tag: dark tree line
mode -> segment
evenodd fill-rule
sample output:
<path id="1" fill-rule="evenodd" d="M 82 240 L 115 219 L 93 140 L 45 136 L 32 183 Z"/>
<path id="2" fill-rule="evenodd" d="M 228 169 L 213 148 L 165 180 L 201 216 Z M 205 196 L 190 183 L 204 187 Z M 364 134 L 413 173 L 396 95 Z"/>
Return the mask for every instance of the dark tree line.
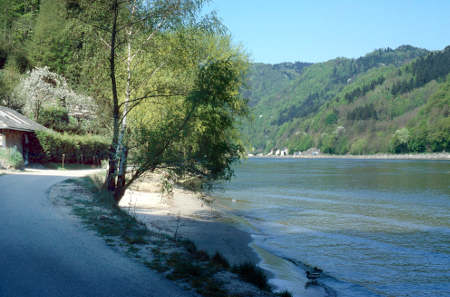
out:
<path id="1" fill-rule="evenodd" d="M 373 104 L 367 104 L 369 105 L 359 106 L 357 107 L 347 114 L 347 120 L 356 121 L 354 120 L 359 120 L 378 119 L 377 111 L 376 110 Z"/>
<path id="2" fill-rule="evenodd" d="M 346 59 L 339 60 L 334 68 L 332 73 L 333 79 L 336 83 L 346 83 L 349 78 L 364 72 L 372 68 L 382 65 L 392 65 L 399 66 L 416 58 L 424 56 L 428 51 L 421 49 L 406 45 L 398 47 L 396 50 L 389 48 L 376 50 L 364 56 L 357 59 L 348 60 Z"/>
<path id="3" fill-rule="evenodd" d="M 405 93 L 417 88 L 421 87 L 427 83 L 435 79 L 439 79 L 445 77 L 450 71 L 450 45 L 442 51 L 430 53 L 428 56 L 420 58 L 405 69 L 413 75 L 412 79 L 395 82 L 391 88 L 391 94 L 395 96 L 399 94 Z"/>
<path id="4" fill-rule="evenodd" d="M 380 76 L 380 77 L 374 80 L 373 80 L 368 84 L 363 85 L 362 87 L 358 87 L 351 91 L 345 94 L 344 97 L 350 103 L 354 101 L 354 99 L 363 96 L 368 92 L 374 89 L 377 85 L 381 85 L 385 80 L 384 76 Z"/>
<path id="5" fill-rule="evenodd" d="M 277 125 L 282 125 L 282 124 L 291 120 L 294 118 L 303 117 L 307 115 L 315 112 L 319 109 L 321 101 L 320 99 L 321 95 L 318 93 L 312 93 L 299 105 L 293 105 L 285 109 L 281 112 L 277 121 Z"/>

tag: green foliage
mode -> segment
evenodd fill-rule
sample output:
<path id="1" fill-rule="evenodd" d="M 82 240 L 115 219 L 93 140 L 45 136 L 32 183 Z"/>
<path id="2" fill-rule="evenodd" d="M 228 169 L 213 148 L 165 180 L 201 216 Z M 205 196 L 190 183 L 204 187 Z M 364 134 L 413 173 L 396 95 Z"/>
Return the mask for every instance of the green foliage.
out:
<path id="1" fill-rule="evenodd" d="M 41 110 L 37 122 L 44 126 L 57 132 L 75 134 L 81 135 L 86 134 L 87 131 L 92 130 L 96 131 L 96 129 L 88 126 L 92 121 L 85 119 L 82 120 L 81 123 L 71 116 L 70 117 L 67 109 L 59 106 L 50 106 Z"/>
<path id="2" fill-rule="evenodd" d="M 325 119 L 326 126 L 327 125 L 331 125 L 336 124 L 338 119 L 338 115 L 334 112 L 329 112 Z"/>
<path id="3" fill-rule="evenodd" d="M 360 120 L 377 119 L 377 112 L 373 104 L 368 104 L 370 105 L 358 106 L 347 114 L 347 120 L 353 121 L 358 120 Z"/>
<path id="4" fill-rule="evenodd" d="M 38 160 L 42 162 L 61 162 L 64 154 L 64 162 L 71 163 L 94 164 L 99 165 L 101 161 L 107 158 L 107 153 L 109 146 L 109 141 L 103 137 L 97 136 L 83 136 L 57 133 L 52 131 L 37 131 L 36 135 L 40 145 L 43 155 L 39 156 Z"/>
<path id="5" fill-rule="evenodd" d="M 240 142 L 234 123 L 237 118 L 246 116 L 247 110 L 246 100 L 241 97 L 238 92 L 242 79 L 244 69 L 240 57 L 233 56 L 225 60 L 211 60 L 200 68 L 193 90 L 187 98 L 182 98 L 164 106 L 146 105 L 147 111 L 155 110 L 150 122 L 129 123 L 134 127 L 130 131 L 129 142 L 131 147 L 135 148 L 130 154 L 130 161 L 144 170 L 152 170 L 158 166 L 163 166 L 179 174 L 191 174 L 195 176 L 203 176 L 213 180 L 219 178 L 229 178 L 232 174 L 231 164 L 240 157 L 244 150 Z"/>
<path id="6" fill-rule="evenodd" d="M 69 13 L 67 9 L 67 1 L 61 0 L 41 0 L 40 10 L 35 22 L 33 36 L 27 43 L 29 57 L 33 61 L 33 65 L 41 67 L 47 66 L 52 71 L 67 78 L 71 84 L 79 84 L 82 80 L 81 76 L 85 74 L 85 68 L 88 60 L 93 57 L 92 46 L 96 43 L 92 39 L 92 30 L 88 25 L 80 23 L 69 17 Z"/>
<path id="7" fill-rule="evenodd" d="M 421 153 L 426 151 L 429 145 L 428 138 L 428 132 L 425 127 L 417 127 L 411 131 L 407 146 L 409 151 L 414 152 Z"/>
<path id="8" fill-rule="evenodd" d="M 425 57 L 422 57 L 407 67 L 406 70 L 412 74 L 412 77 L 408 80 L 402 80 L 394 83 L 391 89 L 391 94 L 396 95 L 401 94 L 409 91 L 415 88 L 421 87 L 432 80 L 442 78 L 450 73 L 450 46 L 447 46 L 443 51 L 433 52 Z"/>
<path id="9" fill-rule="evenodd" d="M 66 131 L 69 124 L 69 117 L 68 112 L 66 109 L 59 107 L 49 107 L 42 110 L 39 115 L 38 122 L 44 126 L 50 129 L 60 132 Z"/>
<path id="10" fill-rule="evenodd" d="M 0 148 L 0 165 L 2 165 L 5 167 L 11 167 L 15 169 L 19 169 L 23 168 L 24 164 L 24 160 L 22 155 L 15 147 L 13 148 Z"/>
<path id="11" fill-rule="evenodd" d="M 408 46 L 393 49 L 378 50 L 358 59 L 347 59 L 341 58 L 308 66 L 295 76 L 282 80 L 272 73 L 270 85 L 265 82 L 265 72 L 251 71 L 251 81 L 260 80 L 259 85 L 275 86 L 264 93 L 249 92 L 253 106 L 253 122 L 244 124 L 242 130 L 247 136 L 250 146 L 257 152 L 267 152 L 272 149 L 288 147 L 290 152 L 303 151 L 315 145 L 320 148 L 322 152 L 340 154 L 349 152 L 355 154 L 395 151 L 408 152 L 438 151 L 445 149 L 448 134 L 443 119 L 448 118 L 450 102 L 450 84 L 446 76 L 448 64 L 436 66 L 436 63 L 444 63 L 450 49 L 430 53 L 430 52 Z M 407 143 L 400 144 L 398 137 L 394 137 L 395 131 L 406 127 L 410 133 Z M 407 92 L 395 92 L 394 96 L 391 90 L 406 81 L 413 81 Z M 428 77 L 427 79 L 416 85 L 417 77 Z M 346 128 L 338 135 L 334 130 L 341 126 Z M 265 69 L 261 64 L 257 69 Z"/>
<path id="12" fill-rule="evenodd" d="M 429 145 L 432 151 L 435 152 L 447 151 L 448 153 L 450 150 L 450 118 L 444 118 L 446 119 L 442 119 L 436 123 L 436 127 L 432 130 L 434 131 L 429 132 Z"/>
<path id="13" fill-rule="evenodd" d="M 304 133 L 299 133 L 299 135 L 295 135 L 297 136 L 291 138 L 289 143 L 288 144 L 288 149 L 290 154 L 292 154 L 295 152 L 301 152 L 305 151 L 314 146 L 314 140 L 312 136 L 308 134 Z"/>
<path id="14" fill-rule="evenodd" d="M 352 102 L 357 98 L 363 96 L 368 92 L 374 89 L 377 85 L 381 85 L 385 80 L 384 76 L 380 76 L 380 77 L 374 80 L 373 80 L 368 84 L 366 84 L 361 87 L 357 87 L 350 92 L 346 93 L 345 93 L 344 97 L 347 101 Z"/>
<path id="15" fill-rule="evenodd" d="M 391 151 L 394 153 L 405 153 L 409 151 L 408 146 L 409 136 L 409 132 L 407 128 L 404 128 L 400 129 L 395 132 L 391 141 Z"/>
<path id="16" fill-rule="evenodd" d="M 243 92 L 248 95 L 254 117 L 252 122 L 244 123 L 242 130 L 247 135 L 251 146 L 257 151 L 269 151 L 274 148 L 289 146 L 293 147 L 297 132 L 304 132 L 314 137 L 314 142 L 318 143 L 319 137 L 322 133 L 331 131 L 334 125 L 344 125 L 347 129 L 348 139 L 354 139 L 353 129 L 345 125 L 346 116 L 349 112 L 349 108 L 340 107 L 346 104 L 350 105 L 350 110 L 360 106 L 368 106 L 367 110 L 355 110 L 355 118 L 361 117 L 374 119 L 379 117 L 379 107 L 373 102 L 376 95 L 378 101 L 387 98 L 379 92 L 385 92 L 386 86 L 392 84 L 393 73 L 398 67 L 410 62 L 416 58 L 426 55 L 428 51 L 408 46 L 402 46 L 394 50 L 390 49 L 378 50 L 358 59 L 350 59 L 340 58 L 321 63 L 304 65 L 300 72 L 291 71 L 289 75 L 285 74 L 285 66 L 254 64 L 249 72 L 250 89 Z M 332 111 L 336 113 L 337 119 L 330 115 Z M 365 100 L 366 104 L 361 104 L 358 100 Z M 374 104 L 372 110 L 370 104 Z"/>
<path id="17" fill-rule="evenodd" d="M 360 138 L 362 139 L 358 139 L 352 143 L 350 150 L 350 153 L 356 155 L 360 155 L 369 153 L 368 152 L 368 142 L 366 138 Z"/>
<path id="18" fill-rule="evenodd" d="M 408 142 L 408 147 L 410 151 L 416 152 L 431 151 L 435 152 L 446 151 L 450 151 L 449 143 L 450 135 L 450 122 L 449 118 L 450 108 L 450 75 L 447 75 L 446 79 L 441 85 L 439 89 L 427 100 L 426 104 L 421 107 L 414 119 L 410 121 L 409 125 L 411 133 Z"/>

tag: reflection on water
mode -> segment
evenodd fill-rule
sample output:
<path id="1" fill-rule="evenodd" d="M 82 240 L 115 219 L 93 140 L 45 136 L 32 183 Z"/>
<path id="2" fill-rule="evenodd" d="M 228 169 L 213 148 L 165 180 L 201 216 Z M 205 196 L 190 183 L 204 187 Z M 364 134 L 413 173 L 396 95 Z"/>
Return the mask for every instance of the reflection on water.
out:
<path id="1" fill-rule="evenodd" d="M 224 185 L 224 191 L 216 193 L 221 203 L 233 209 L 233 213 L 243 218 L 247 224 L 242 226 L 255 234 L 255 245 L 282 258 L 290 259 L 313 266 L 320 266 L 331 277 L 325 282 L 344 296 L 386 295 L 391 296 L 435 296 L 450 295 L 450 185 L 449 180 L 450 162 L 442 161 L 318 160 L 280 159 L 250 159 L 236 168 L 236 176 L 231 183 Z M 286 279 L 287 272 L 294 280 L 300 273 L 293 268 L 281 268 L 272 263 L 270 268 L 278 275 L 274 282 L 291 288 L 299 285 Z M 295 290 L 299 295 L 305 288 Z"/>

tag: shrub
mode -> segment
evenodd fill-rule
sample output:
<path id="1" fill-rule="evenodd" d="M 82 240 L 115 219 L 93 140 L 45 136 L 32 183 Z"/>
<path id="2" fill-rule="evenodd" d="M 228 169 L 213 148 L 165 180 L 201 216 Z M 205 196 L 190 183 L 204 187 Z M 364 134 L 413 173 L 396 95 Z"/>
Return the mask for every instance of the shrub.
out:
<path id="1" fill-rule="evenodd" d="M 214 256 L 213 256 L 211 260 L 215 265 L 220 266 L 226 269 L 227 269 L 231 266 L 230 265 L 226 258 L 222 256 L 219 252 L 216 252 Z"/>
<path id="2" fill-rule="evenodd" d="M 356 155 L 360 155 L 364 154 L 368 152 L 368 142 L 366 138 L 362 138 L 357 140 L 351 145 L 350 152 L 351 154 Z"/>
<path id="3" fill-rule="evenodd" d="M 334 154 L 336 153 L 336 149 L 335 145 L 337 140 L 337 136 L 333 134 L 323 134 L 321 137 L 319 146 L 320 150 L 324 153 L 330 154 Z"/>
<path id="4" fill-rule="evenodd" d="M 407 128 L 401 128 L 403 129 L 396 130 L 391 141 L 391 152 L 396 153 L 405 153 L 409 151 L 408 144 L 409 137 L 409 132 Z"/>
<path id="5" fill-rule="evenodd" d="M 314 140 L 312 136 L 308 134 L 304 133 L 299 135 L 298 135 L 293 138 L 292 139 L 288 145 L 290 155 L 291 154 L 295 153 L 293 152 L 301 151 L 305 151 L 314 146 Z"/>
<path id="6" fill-rule="evenodd" d="M 281 292 L 276 294 L 277 296 L 282 297 L 292 297 L 292 295 L 289 291 L 285 290 Z"/>
<path id="7" fill-rule="evenodd" d="M 107 159 L 109 146 L 109 142 L 106 138 L 99 136 L 95 136 L 89 135 L 85 136 L 65 134 L 62 134 L 51 131 L 37 131 L 36 134 L 38 140 L 44 154 L 41 158 L 41 161 L 49 162 L 61 162 L 64 154 L 65 162 L 70 163 L 95 164 L 100 165 L 101 161 Z"/>
<path id="8" fill-rule="evenodd" d="M 270 290 L 270 286 L 269 286 L 267 281 L 267 277 L 262 269 L 251 263 L 244 263 L 240 265 L 238 265 L 233 267 L 232 272 L 237 273 L 240 277 L 243 280 L 247 282 L 251 283 L 255 285 L 259 288 L 263 290 Z"/>
<path id="9" fill-rule="evenodd" d="M 337 123 L 338 117 L 336 113 L 334 112 L 329 113 L 325 118 L 325 121 L 326 125 L 332 125 Z"/>
<path id="10" fill-rule="evenodd" d="M 69 123 L 69 118 L 68 111 L 61 107 L 49 107 L 42 110 L 39 115 L 38 122 L 44 126 L 53 130 L 60 132 L 67 130 Z"/>
<path id="11" fill-rule="evenodd" d="M 0 163 L 3 163 L 3 166 L 8 167 L 6 168 L 11 167 L 15 169 L 18 169 L 23 168 L 24 164 L 24 160 L 22 155 L 15 147 L 13 148 L 8 149 L 2 148 L 0 150 Z"/>

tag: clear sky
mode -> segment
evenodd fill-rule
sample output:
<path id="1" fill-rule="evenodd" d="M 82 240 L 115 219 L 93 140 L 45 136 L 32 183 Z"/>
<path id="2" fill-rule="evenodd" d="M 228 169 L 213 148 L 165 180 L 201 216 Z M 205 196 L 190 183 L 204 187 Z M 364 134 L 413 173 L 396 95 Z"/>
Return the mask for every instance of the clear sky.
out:
<path id="1" fill-rule="evenodd" d="M 270 0 L 213 0 L 206 10 L 215 10 L 232 35 L 234 42 L 242 44 L 254 62 L 274 63 L 299 61 L 306 62 L 321 62 L 338 57 L 357 58 L 375 49 L 389 47 L 394 48 L 406 44 L 433 50 L 441 49 L 450 44 L 450 0 Z"/>

